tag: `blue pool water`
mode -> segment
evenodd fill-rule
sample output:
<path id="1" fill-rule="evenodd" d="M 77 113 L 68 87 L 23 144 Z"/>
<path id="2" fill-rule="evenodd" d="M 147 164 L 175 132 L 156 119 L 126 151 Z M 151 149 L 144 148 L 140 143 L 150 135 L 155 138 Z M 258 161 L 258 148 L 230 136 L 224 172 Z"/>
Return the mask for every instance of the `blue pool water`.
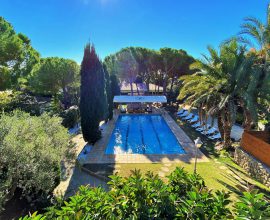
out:
<path id="1" fill-rule="evenodd" d="M 184 154 L 185 152 L 179 143 L 169 127 L 161 115 L 120 115 L 117 120 L 116 124 L 111 136 L 107 147 L 105 153 L 108 154 L 169 154 Z"/>

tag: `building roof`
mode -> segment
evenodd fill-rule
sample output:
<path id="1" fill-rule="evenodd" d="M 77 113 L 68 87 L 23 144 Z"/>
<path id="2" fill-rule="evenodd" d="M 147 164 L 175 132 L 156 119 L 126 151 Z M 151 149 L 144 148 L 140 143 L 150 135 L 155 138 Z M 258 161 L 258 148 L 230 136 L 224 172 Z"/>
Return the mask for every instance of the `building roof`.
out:
<path id="1" fill-rule="evenodd" d="M 163 103 L 167 103 L 167 99 L 166 96 L 128 96 L 122 95 L 124 96 L 114 96 L 114 98 L 113 102 L 116 103 L 152 103 L 156 102 Z"/>
<path id="2" fill-rule="evenodd" d="M 129 83 L 125 82 L 122 82 L 120 86 L 121 91 L 124 92 L 129 92 L 131 91 L 131 87 Z M 150 92 L 154 92 L 156 87 L 156 91 L 162 92 L 163 91 L 163 87 L 150 83 L 149 86 L 149 90 Z M 143 92 L 147 91 L 147 88 L 145 83 L 137 83 L 139 92 Z M 133 91 L 136 92 L 137 90 L 137 88 L 136 83 L 132 83 Z M 159 86 L 159 91 L 158 89 Z"/>

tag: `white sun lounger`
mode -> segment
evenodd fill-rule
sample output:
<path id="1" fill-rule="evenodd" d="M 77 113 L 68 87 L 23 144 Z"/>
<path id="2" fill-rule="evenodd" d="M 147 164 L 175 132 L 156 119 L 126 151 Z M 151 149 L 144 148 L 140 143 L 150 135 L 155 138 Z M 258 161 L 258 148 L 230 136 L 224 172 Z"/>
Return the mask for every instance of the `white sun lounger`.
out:
<path id="1" fill-rule="evenodd" d="M 199 121 L 199 117 L 200 116 L 196 115 L 191 119 L 187 120 L 190 124 L 191 122 L 191 124 L 196 122 Z"/>
<path id="2" fill-rule="evenodd" d="M 204 130 L 200 132 L 203 134 L 206 135 L 212 135 L 217 132 L 216 128 L 213 127 L 208 130 Z"/>
<path id="3" fill-rule="evenodd" d="M 197 128 L 203 126 L 204 123 L 201 123 L 199 120 L 198 122 L 190 126 L 194 127 L 192 128 Z"/>
<path id="4" fill-rule="evenodd" d="M 184 109 L 180 109 L 177 113 L 177 115 L 181 115 L 182 114 L 186 111 L 188 110 Z"/>
<path id="5" fill-rule="evenodd" d="M 185 117 L 189 115 L 188 111 L 187 111 L 182 114 L 178 116 L 181 118 Z"/>
<path id="6" fill-rule="evenodd" d="M 183 120 L 187 120 L 192 119 L 194 115 L 191 113 L 189 115 L 181 119 Z"/>
<path id="7" fill-rule="evenodd" d="M 195 129 L 200 132 L 211 129 L 211 126 L 209 125 L 205 126 L 206 125 L 203 126 Z"/>
<path id="8" fill-rule="evenodd" d="M 221 139 L 221 134 L 219 133 L 216 134 L 211 136 L 208 136 L 209 139 L 214 140 Z"/>

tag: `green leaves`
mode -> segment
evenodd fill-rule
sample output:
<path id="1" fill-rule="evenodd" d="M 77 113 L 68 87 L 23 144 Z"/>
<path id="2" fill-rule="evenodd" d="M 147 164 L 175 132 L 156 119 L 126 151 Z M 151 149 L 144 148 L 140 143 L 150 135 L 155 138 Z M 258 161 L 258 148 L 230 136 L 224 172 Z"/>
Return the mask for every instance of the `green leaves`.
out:
<path id="1" fill-rule="evenodd" d="M 269 215 L 269 205 L 262 195 L 256 192 L 244 193 L 239 202 L 236 203 L 234 213 L 227 206 L 232 202 L 229 198 L 229 193 L 222 191 L 213 192 L 206 187 L 202 178 L 197 174 L 189 174 L 182 168 L 176 168 L 176 170 L 170 174 L 168 183 L 164 183 L 158 176 L 149 172 L 144 175 L 138 170 L 134 170 L 130 176 L 126 178 L 114 175 L 110 177 L 112 181 L 109 181 L 110 190 L 107 193 L 102 187 L 92 188 L 88 186 L 81 186 L 77 194 L 69 198 L 64 204 L 60 200 L 60 205 L 49 208 L 47 212 L 42 216 L 47 219 L 75 219 L 130 219 L 134 220 L 139 219 L 176 219 L 195 220 L 248 219 L 266 219 Z M 26 220 L 33 219 L 25 217 Z"/>
<path id="2" fill-rule="evenodd" d="M 65 59 L 56 57 L 51 57 L 42 59 L 40 64 L 35 67 L 32 72 L 32 75 L 30 79 L 30 84 L 32 89 L 39 93 L 44 94 L 50 94 L 54 95 L 59 93 L 60 90 L 66 90 L 70 87 L 74 87 L 79 86 L 79 65 L 74 61 L 69 59 Z"/>
<path id="3" fill-rule="evenodd" d="M 60 162 L 68 146 L 69 137 L 65 128 L 61 124 L 60 118 L 54 117 L 50 117 L 45 114 L 38 117 L 19 111 L 15 111 L 10 114 L 6 114 L 2 113 L 0 120 L 0 177 L 1 181 L 0 184 L 1 192 L 5 192 L 0 197 L 0 208 L 7 196 L 12 197 L 15 189 L 20 188 L 24 195 L 28 195 L 32 196 L 37 194 L 41 197 L 43 195 L 47 196 L 55 187 L 60 177 L 60 172 L 59 170 Z"/>
<path id="4" fill-rule="evenodd" d="M 1 41 L 0 48 L 0 90 L 1 90 L 19 87 L 22 88 L 27 82 L 27 76 L 29 76 L 32 69 L 35 64 L 39 62 L 39 55 L 37 51 L 32 48 L 30 40 L 24 35 L 20 33 L 16 34 L 11 24 L 6 21 L 3 17 L 0 17 L 0 43 Z M 1 83 L 2 80 L 5 83 Z"/>
<path id="5" fill-rule="evenodd" d="M 269 219 L 270 217 L 270 203 L 265 200 L 263 194 L 258 192 L 257 190 L 254 190 L 250 192 L 245 192 L 243 193 L 243 197 L 240 198 L 240 201 L 235 204 L 235 211 L 237 215 L 237 220 L 243 220 L 250 219 L 254 220 L 261 219 Z"/>

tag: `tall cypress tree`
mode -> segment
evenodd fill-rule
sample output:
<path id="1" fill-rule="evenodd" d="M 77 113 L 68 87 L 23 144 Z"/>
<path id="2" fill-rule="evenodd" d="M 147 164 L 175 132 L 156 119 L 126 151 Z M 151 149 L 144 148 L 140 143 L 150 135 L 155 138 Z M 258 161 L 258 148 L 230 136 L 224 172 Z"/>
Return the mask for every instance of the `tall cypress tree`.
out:
<path id="1" fill-rule="evenodd" d="M 102 65 L 96 53 L 93 45 L 87 44 L 84 50 L 84 55 L 83 60 L 81 64 L 81 72 L 80 70 L 81 78 L 81 94 L 80 103 L 81 123 L 82 131 L 84 140 L 91 144 L 95 143 L 101 136 L 101 133 L 99 129 L 99 124 L 104 114 L 104 107 L 102 102 L 104 101 L 104 81 L 102 82 L 101 78 L 104 77 L 104 73 Z"/>
<path id="2" fill-rule="evenodd" d="M 116 75 L 115 74 L 111 74 L 110 76 L 111 88 L 111 96 L 112 108 L 114 107 L 113 102 L 113 100 L 114 96 L 119 95 L 120 95 L 121 91 L 120 90 L 119 81 Z"/>
<path id="3" fill-rule="evenodd" d="M 99 73 L 98 78 L 101 87 L 100 94 L 100 99 L 99 97 L 100 105 L 100 121 L 103 120 L 107 121 L 108 115 L 108 104 L 106 88 L 106 83 L 105 72 L 102 64 L 101 63 L 102 69 Z"/>
<path id="4" fill-rule="evenodd" d="M 110 120 L 113 118 L 113 98 L 111 88 L 111 82 L 109 74 L 107 70 L 107 69 L 106 65 L 103 65 L 105 77 L 106 93 L 108 105 L 107 103 L 107 107 L 108 111 L 107 118 L 105 119 Z"/>
<path id="5" fill-rule="evenodd" d="M 111 92 L 113 97 L 116 95 L 120 95 L 120 90 L 119 81 L 116 75 L 115 74 L 111 74 L 110 76 L 111 86 Z"/>

